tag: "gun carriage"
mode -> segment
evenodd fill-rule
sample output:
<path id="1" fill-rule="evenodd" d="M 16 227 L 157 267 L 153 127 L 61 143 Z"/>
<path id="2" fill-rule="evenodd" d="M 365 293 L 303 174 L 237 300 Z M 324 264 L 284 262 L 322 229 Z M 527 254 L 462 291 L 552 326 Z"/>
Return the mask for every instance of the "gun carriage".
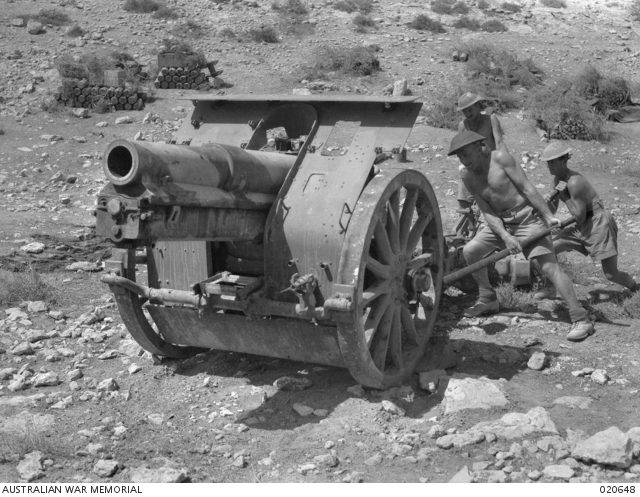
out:
<path id="1" fill-rule="evenodd" d="M 423 356 L 436 319 L 445 268 L 446 246 L 437 199 L 427 177 L 405 165 L 405 144 L 422 104 L 413 97 L 277 96 L 200 96 L 171 143 L 114 140 L 104 153 L 104 171 L 110 183 L 99 193 L 96 212 L 98 234 L 110 238 L 116 247 L 102 280 L 109 285 L 123 320 L 131 335 L 145 350 L 160 356 L 183 358 L 211 349 L 249 353 L 347 368 L 358 383 L 379 389 L 401 384 L 411 374 Z"/>

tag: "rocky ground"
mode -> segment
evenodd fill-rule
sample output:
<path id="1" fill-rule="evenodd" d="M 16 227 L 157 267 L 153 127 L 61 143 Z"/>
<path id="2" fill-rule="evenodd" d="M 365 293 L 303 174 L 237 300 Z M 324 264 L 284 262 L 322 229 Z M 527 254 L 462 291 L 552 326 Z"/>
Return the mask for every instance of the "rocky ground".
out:
<path id="1" fill-rule="evenodd" d="M 332 2 L 309 2 L 310 15 L 295 22 L 264 0 L 217 3 L 206 0 L 167 2 L 184 16 L 168 22 L 122 11 L 120 2 L 60 0 L 58 7 L 89 32 L 83 40 L 66 37 L 63 28 L 46 26 L 36 35 L 12 21 L 18 16 L 53 6 L 50 1 L 6 2 L 0 18 L 0 184 L 3 217 L 0 244 L 3 284 L 12 276 L 7 271 L 28 261 L 58 292 L 49 304 L 32 299 L 4 306 L 0 329 L 0 481 L 382 482 L 511 481 L 634 482 L 640 472 L 639 359 L 638 322 L 624 305 L 629 296 L 603 279 L 598 267 L 573 254 L 566 262 L 581 300 L 599 314 L 597 334 L 580 344 L 565 341 L 569 316 L 558 303 L 547 303 L 532 312 L 508 312 L 486 319 L 464 319 L 461 310 L 474 299 L 451 290 L 444 295 L 434 338 L 421 369 L 406 386 L 386 391 L 363 389 L 343 370 L 246 355 L 212 351 L 184 361 L 164 361 L 146 354 L 129 337 L 99 276 L 108 246 L 93 236 L 95 195 L 105 183 L 101 168 L 101 155 L 109 141 L 120 137 L 164 141 L 179 127 L 190 106 L 190 91 L 164 90 L 144 110 L 78 117 L 70 111 L 44 112 L 39 104 L 59 86 L 55 57 L 113 50 L 127 51 L 143 63 L 152 63 L 162 38 L 191 18 L 207 28 L 192 44 L 220 62 L 227 93 L 289 93 L 304 86 L 297 75 L 315 47 L 325 44 L 377 44 L 383 70 L 379 75 L 307 84 L 312 92 L 380 94 L 388 84 L 405 77 L 413 94 L 431 106 L 434 92 L 463 78 L 464 66 L 449 57 L 458 40 L 490 41 L 534 58 L 551 78 L 569 73 L 588 60 L 638 83 L 638 26 L 625 13 L 630 2 L 567 1 L 567 9 L 550 9 L 528 0 L 518 15 L 498 9 L 491 13 L 509 27 L 508 33 L 478 35 L 447 27 L 447 34 L 433 36 L 409 30 L 405 24 L 419 13 L 429 13 L 423 3 L 377 1 L 372 14 L 379 28 L 363 34 L 352 31 L 351 15 L 332 9 Z M 640 178 L 637 164 L 640 124 L 613 125 L 611 143 L 573 142 L 575 164 L 586 174 L 619 220 L 621 265 L 639 278 Z M 445 159 L 452 132 L 426 126 L 421 115 L 408 142 L 410 166 L 425 172 L 436 190 L 446 227 L 454 225 L 457 161 Z M 550 181 L 538 155 L 544 147 L 524 113 L 514 112 L 500 116 L 509 148 L 541 191 Z M 226 40 L 216 34 L 225 26 L 236 32 L 273 23 L 283 34 L 279 44 L 257 44 L 243 38 Z M 436 16 L 449 27 L 452 16 Z"/>

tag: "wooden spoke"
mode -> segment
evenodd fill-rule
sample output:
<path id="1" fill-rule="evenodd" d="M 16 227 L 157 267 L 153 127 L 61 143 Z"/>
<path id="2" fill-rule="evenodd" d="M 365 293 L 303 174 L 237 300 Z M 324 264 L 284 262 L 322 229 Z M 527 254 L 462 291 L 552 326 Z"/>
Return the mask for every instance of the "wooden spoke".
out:
<path id="1" fill-rule="evenodd" d="M 401 248 L 404 250 L 406 248 L 407 238 L 409 234 L 415 208 L 419 193 L 417 189 L 410 190 L 407 190 L 407 195 L 405 200 L 400 218 L 399 236 Z"/>
<path id="2" fill-rule="evenodd" d="M 387 231 L 391 247 L 394 253 L 400 253 L 399 230 L 399 191 L 395 191 L 391 196 L 388 203 L 387 220 Z"/>
<path id="3" fill-rule="evenodd" d="M 402 354 L 402 334 L 401 311 L 401 307 L 397 306 L 394 306 L 394 311 L 393 318 L 390 330 L 389 343 L 389 352 L 391 360 L 397 368 L 402 369 L 404 366 Z"/>
<path id="4" fill-rule="evenodd" d="M 409 234 L 405 248 L 405 254 L 412 255 L 412 254 L 421 238 L 426 227 L 434 216 L 430 212 L 428 215 L 422 216 L 417 219 Z"/>
<path id="5" fill-rule="evenodd" d="M 381 295 L 389 292 L 388 282 L 384 280 L 381 281 L 377 281 L 366 289 L 363 293 L 362 299 L 363 307 L 365 307 Z"/>
<path id="6" fill-rule="evenodd" d="M 381 220 L 378 220 L 375 227 L 374 236 L 374 242 L 378 250 L 378 257 L 383 263 L 387 264 L 391 263 L 393 257 L 393 253 L 386 230 Z"/>
<path id="7" fill-rule="evenodd" d="M 402 326 L 408 339 L 411 344 L 417 345 L 419 339 L 417 330 L 411 313 L 408 308 L 402 306 L 401 313 L 401 318 Z"/>
<path id="8" fill-rule="evenodd" d="M 390 275 L 389 272 L 390 267 L 387 265 L 381 263 L 369 255 L 366 259 L 366 269 L 370 270 L 375 276 L 384 279 L 388 279 Z"/>
<path id="9" fill-rule="evenodd" d="M 391 329 L 395 307 L 390 305 L 386 309 L 378 327 L 378 330 L 375 336 L 374 343 L 374 349 L 372 355 L 373 362 L 379 371 L 384 371 L 385 367 Z"/>
<path id="10" fill-rule="evenodd" d="M 386 295 L 381 299 L 371 308 L 364 325 L 364 333 L 367 346 L 369 347 L 380 322 L 390 303 L 390 299 L 388 295 Z"/>

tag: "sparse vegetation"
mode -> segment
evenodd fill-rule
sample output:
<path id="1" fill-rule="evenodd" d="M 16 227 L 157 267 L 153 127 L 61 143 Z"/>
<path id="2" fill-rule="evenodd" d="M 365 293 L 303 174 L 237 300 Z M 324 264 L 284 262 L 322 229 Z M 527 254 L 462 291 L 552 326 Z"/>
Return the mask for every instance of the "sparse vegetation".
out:
<path id="1" fill-rule="evenodd" d="M 4 430 L 0 432 L 0 459 L 5 460 L 10 460 L 15 457 L 22 458 L 25 454 L 36 451 L 40 451 L 48 455 L 61 454 L 60 441 L 53 437 L 51 437 L 49 433 L 45 434 L 43 430 L 31 420 L 26 420 L 23 426 L 19 427 L 10 431 Z"/>
<path id="2" fill-rule="evenodd" d="M 161 7 L 160 3 L 154 0 L 126 0 L 123 6 L 123 10 L 133 13 L 150 13 L 155 12 Z"/>
<path id="3" fill-rule="evenodd" d="M 187 19 L 184 24 L 180 25 L 176 25 L 172 30 L 172 34 L 177 37 L 188 37 L 194 39 L 199 39 L 203 37 L 205 33 L 205 29 L 196 21 L 192 19 Z"/>
<path id="4" fill-rule="evenodd" d="M 630 17 L 636 21 L 640 21 L 640 0 L 634 0 L 630 6 Z"/>
<path id="5" fill-rule="evenodd" d="M 501 309 L 522 310 L 520 311 L 529 312 L 536 309 L 536 305 L 533 299 L 533 293 L 523 291 L 516 288 L 510 283 L 505 283 L 501 283 L 495 288 L 499 304 Z"/>
<path id="6" fill-rule="evenodd" d="M 371 18 L 365 15 L 361 14 L 357 14 L 352 21 L 355 26 L 356 26 L 356 30 L 362 32 L 366 32 L 368 28 L 375 28 L 376 24 Z"/>
<path id="7" fill-rule="evenodd" d="M 629 314 L 629 316 L 635 319 L 640 319 L 640 292 L 636 292 L 626 299 L 623 303 L 624 310 Z"/>
<path id="8" fill-rule="evenodd" d="M 0 270 L 0 305 L 7 306 L 16 305 L 28 301 L 44 301 L 48 304 L 54 305 L 59 299 L 59 292 L 55 287 L 44 281 L 42 277 L 33 269 L 29 267 L 26 271 L 20 272 L 13 272 Z"/>
<path id="9" fill-rule="evenodd" d="M 333 5 L 334 9 L 343 11 L 348 13 L 359 12 L 363 14 L 370 14 L 373 10 L 373 0 L 340 0 Z"/>
<path id="10" fill-rule="evenodd" d="M 337 47 L 323 46 L 316 50 L 314 57 L 314 62 L 304 68 L 304 73 L 301 79 L 315 80 L 328 78 L 330 73 L 337 73 L 354 76 L 367 76 L 379 71 L 380 67 L 379 61 L 375 55 L 374 52 L 364 47 L 349 47 L 341 46 Z"/>
<path id="11" fill-rule="evenodd" d="M 236 37 L 235 33 L 234 32 L 230 27 L 227 26 L 222 28 L 218 31 L 218 35 L 223 38 L 227 39 L 231 39 Z"/>
<path id="12" fill-rule="evenodd" d="M 468 14 L 469 8 L 465 3 L 461 1 L 449 0 L 434 0 L 431 4 L 431 10 L 435 13 L 440 14 L 453 15 L 457 14 L 464 15 Z"/>
<path id="13" fill-rule="evenodd" d="M 65 13 L 59 10 L 54 8 L 48 9 L 42 9 L 35 18 L 38 21 L 45 25 L 61 26 L 69 24 L 72 22 L 70 17 Z"/>
<path id="14" fill-rule="evenodd" d="M 256 42 L 275 43 L 279 41 L 277 32 L 274 27 L 270 26 L 264 26 L 259 28 L 251 28 L 249 31 L 249 35 L 252 40 Z"/>
<path id="15" fill-rule="evenodd" d="M 169 7 L 165 6 L 166 5 L 161 5 L 152 15 L 153 18 L 160 19 L 168 19 L 177 18 L 178 16 L 177 12 Z"/>
<path id="16" fill-rule="evenodd" d="M 304 3 L 300 0 L 287 0 L 283 3 L 281 3 L 276 0 L 271 5 L 271 9 L 278 11 L 282 11 L 289 14 L 300 15 L 304 15 L 308 14 L 308 10 Z"/>
<path id="17" fill-rule="evenodd" d="M 481 28 L 481 23 L 477 19 L 466 17 L 468 16 L 463 16 L 455 20 L 452 27 L 463 29 L 467 29 L 471 31 L 479 31 Z"/>
<path id="18" fill-rule="evenodd" d="M 507 26 L 500 21 L 493 19 L 483 22 L 480 28 L 482 31 L 491 33 L 498 32 L 504 32 L 508 31 Z"/>
<path id="19" fill-rule="evenodd" d="M 515 3 L 508 2 L 504 2 L 499 6 L 503 9 L 511 12 L 516 13 L 520 12 L 523 8 L 521 6 Z"/>
<path id="20" fill-rule="evenodd" d="M 446 31 L 441 22 L 433 19 L 424 14 L 420 14 L 414 18 L 408 25 L 410 28 L 421 31 L 429 31 L 433 33 L 442 33 L 446 32 Z"/>
<path id="21" fill-rule="evenodd" d="M 478 9 L 483 10 L 487 10 L 490 6 L 486 0 L 478 0 L 477 5 Z"/>
<path id="22" fill-rule="evenodd" d="M 85 31 L 82 27 L 77 24 L 75 24 L 67 30 L 65 34 L 67 36 L 75 38 L 84 36 L 85 32 Z"/>
<path id="23" fill-rule="evenodd" d="M 556 8 L 558 9 L 567 7 L 565 0 L 540 0 L 543 5 L 550 8 Z"/>

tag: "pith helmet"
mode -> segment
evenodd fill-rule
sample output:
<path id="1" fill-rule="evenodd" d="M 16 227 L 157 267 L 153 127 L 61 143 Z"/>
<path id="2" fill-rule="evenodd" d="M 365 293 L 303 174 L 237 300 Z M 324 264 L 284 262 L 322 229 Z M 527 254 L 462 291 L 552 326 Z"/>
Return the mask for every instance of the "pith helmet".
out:
<path id="1" fill-rule="evenodd" d="M 459 97 L 457 111 L 461 111 L 466 108 L 484 99 L 479 95 L 472 93 L 468 92 Z"/>
<path id="2" fill-rule="evenodd" d="M 560 141 L 556 141 L 549 144 L 544 150 L 542 155 L 542 159 L 547 162 L 552 160 L 563 156 L 571 152 L 573 150 L 568 145 Z"/>
<path id="3" fill-rule="evenodd" d="M 447 155 L 450 156 L 455 154 L 461 149 L 467 145 L 476 142 L 485 140 L 485 137 L 477 133 L 468 130 L 464 130 L 453 138 L 450 145 L 450 149 Z"/>

